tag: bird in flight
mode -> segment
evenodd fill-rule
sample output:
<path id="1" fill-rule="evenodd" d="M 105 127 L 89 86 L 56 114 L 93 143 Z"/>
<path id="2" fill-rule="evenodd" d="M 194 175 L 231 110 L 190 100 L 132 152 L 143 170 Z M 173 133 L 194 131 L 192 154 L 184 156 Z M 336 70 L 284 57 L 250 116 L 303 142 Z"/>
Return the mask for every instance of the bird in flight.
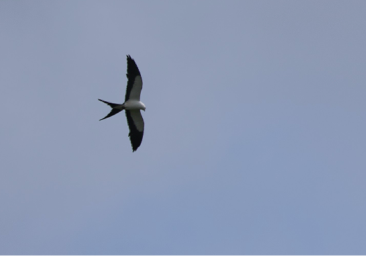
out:
<path id="1" fill-rule="evenodd" d="M 99 99 L 99 101 L 103 102 L 111 107 L 112 109 L 109 114 L 100 120 L 100 121 L 110 117 L 118 113 L 123 110 L 125 110 L 128 125 L 130 130 L 129 135 L 133 152 L 137 150 L 140 145 L 142 141 L 144 130 L 144 121 L 140 112 L 141 109 L 145 111 L 146 107 L 140 100 L 140 96 L 143 84 L 140 72 L 134 60 L 130 55 L 127 55 L 127 73 L 126 75 L 128 79 L 125 98 L 125 102 L 121 104 L 112 103 Z"/>

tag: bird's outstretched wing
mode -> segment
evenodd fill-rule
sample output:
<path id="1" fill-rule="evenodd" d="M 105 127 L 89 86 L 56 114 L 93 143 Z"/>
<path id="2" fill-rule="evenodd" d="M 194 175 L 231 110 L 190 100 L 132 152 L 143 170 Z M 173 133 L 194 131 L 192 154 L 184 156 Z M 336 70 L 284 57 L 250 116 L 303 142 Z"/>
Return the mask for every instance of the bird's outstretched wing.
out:
<path id="1" fill-rule="evenodd" d="M 129 135 L 133 151 L 136 151 L 137 149 L 140 145 L 142 141 L 144 130 L 144 121 L 140 112 L 140 110 L 126 110 L 126 115 L 129 128 L 130 132 Z"/>
<path id="2" fill-rule="evenodd" d="M 129 100 L 130 99 L 139 101 L 142 88 L 142 84 L 143 84 L 140 72 L 135 62 L 131 57 L 130 55 L 127 55 L 127 73 L 126 75 L 128 79 L 127 87 L 126 89 L 125 102 Z"/>

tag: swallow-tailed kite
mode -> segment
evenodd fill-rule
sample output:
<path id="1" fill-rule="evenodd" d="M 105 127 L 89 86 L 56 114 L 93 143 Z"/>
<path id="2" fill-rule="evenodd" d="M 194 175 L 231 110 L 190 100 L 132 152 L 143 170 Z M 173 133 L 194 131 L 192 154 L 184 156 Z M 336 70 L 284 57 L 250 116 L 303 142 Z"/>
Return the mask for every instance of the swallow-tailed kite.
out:
<path id="1" fill-rule="evenodd" d="M 101 101 L 109 105 L 112 109 L 109 114 L 99 121 L 108 118 L 118 113 L 123 110 L 125 111 L 130 132 L 129 135 L 133 151 L 136 151 L 140 145 L 142 141 L 144 129 L 144 121 L 140 112 L 141 109 L 145 111 L 146 107 L 140 100 L 140 96 L 143 82 L 138 68 L 135 62 L 130 55 L 127 55 L 127 75 L 128 81 L 126 90 L 125 101 L 123 104 L 118 104 L 112 103 L 99 99 Z"/>

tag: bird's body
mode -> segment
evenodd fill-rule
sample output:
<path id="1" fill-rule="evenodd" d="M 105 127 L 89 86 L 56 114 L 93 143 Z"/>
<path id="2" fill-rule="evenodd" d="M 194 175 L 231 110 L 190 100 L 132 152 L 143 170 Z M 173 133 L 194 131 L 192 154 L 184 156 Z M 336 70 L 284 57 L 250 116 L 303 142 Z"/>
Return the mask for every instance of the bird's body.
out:
<path id="1" fill-rule="evenodd" d="M 145 110 L 146 108 L 144 104 L 140 101 L 134 100 L 129 100 L 127 101 L 123 104 L 125 109 L 128 110 Z"/>
<path id="2" fill-rule="evenodd" d="M 127 75 L 128 81 L 125 98 L 125 102 L 121 104 L 112 103 L 99 99 L 101 101 L 109 105 L 112 109 L 109 114 L 100 120 L 108 118 L 118 113 L 123 110 L 125 110 L 128 124 L 130 131 L 129 135 L 133 151 L 136 151 L 140 145 L 142 141 L 144 129 L 144 121 L 141 115 L 140 110 L 145 110 L 146 106 L 140 101 L 140 96 L 142 88 L 142 80 L 141 75 L 137 66 L 134 60 L 127 54 Z"/>

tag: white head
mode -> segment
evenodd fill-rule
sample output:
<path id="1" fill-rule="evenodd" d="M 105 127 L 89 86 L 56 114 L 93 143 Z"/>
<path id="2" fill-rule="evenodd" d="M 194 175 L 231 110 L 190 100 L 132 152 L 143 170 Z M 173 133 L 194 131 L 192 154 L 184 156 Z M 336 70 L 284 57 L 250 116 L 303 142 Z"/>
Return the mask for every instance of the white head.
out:
<path id="1" fill-rule="evenodd" d="M 141 110 L 145 111 L 146 110 L 146 106 L 141 102 Z"/>

